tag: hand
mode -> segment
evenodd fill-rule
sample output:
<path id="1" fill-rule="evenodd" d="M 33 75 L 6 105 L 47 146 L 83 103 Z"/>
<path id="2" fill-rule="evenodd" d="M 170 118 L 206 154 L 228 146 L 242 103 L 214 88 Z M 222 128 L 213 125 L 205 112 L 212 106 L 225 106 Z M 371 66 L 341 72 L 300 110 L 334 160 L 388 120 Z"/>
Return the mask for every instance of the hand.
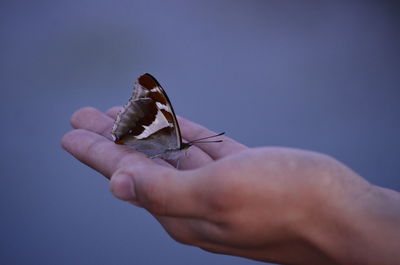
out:
<path id="1" fill-rule="evenodd" d="M 390 229 L 399 224 L 399 214 L 388 221 L 379 214 L 382 205 L 392 206 L 393 211 L 398 213 L 399 198 L 397 193 L 374 187 L 343 165 L 330 157 L 317 153 L 286 148 L 248 148 L 227 137 L 223 137 L 224 143 L 208 144 L 199 144 L 190 148 L 187 155 L 180 159 L 180 171 L 162 160 L 153 160 L 127 146 L 116 145 L 111 140 L 110 133 L 114 119 L 119 108 L 113 108 L 105 114 L 92 108 L 84 108 L 74 114 L 71 121 L 75 130 L 66 134 L 62 141 L 63 147 L 78 159 L 110 179 L 111 190 L 116 197 L 144 208 L 154 215 L 169 234 L 177 241 L 202 248 L 209 251 L 245 257 L 258 260 L 289 264 L 391 264 L 389 259 L 400 255 L 394 250 L 399 240 L 399 231 Z M 188 141 L 215 134 L 200 126 L 181 117 L 179 121 L 184 139 Z M 376 235 L 376 231 L 380 234 L 378 238 L 381 243 L 368 240 L 369 236 Z M 378 231 L 376 228 L 377 223 L 382 225 Z M 382 248 L 382 242 L 388 244 Z"/>

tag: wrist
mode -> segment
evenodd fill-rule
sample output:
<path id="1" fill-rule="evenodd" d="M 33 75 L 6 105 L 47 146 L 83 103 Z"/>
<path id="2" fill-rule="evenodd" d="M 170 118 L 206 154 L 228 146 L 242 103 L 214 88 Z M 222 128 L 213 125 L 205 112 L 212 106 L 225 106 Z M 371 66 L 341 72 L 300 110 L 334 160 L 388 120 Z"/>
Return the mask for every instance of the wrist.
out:
<path id="1" fill-rule="evenodd" d="M 310 244 L 330 258 L 334 264 L 393 264 L 393 255 L 399 255 L 397 250 L 400 239 L 400 198 L 399 193 L 372 185 L 350 170 L 336 170 L 332 175 L 328 185 L 325 190 L 321 190 L 316 197 L 320 203 L 312 210 L 303 234 Z M 391 257 L 392 263 L 384 260 Z"/>

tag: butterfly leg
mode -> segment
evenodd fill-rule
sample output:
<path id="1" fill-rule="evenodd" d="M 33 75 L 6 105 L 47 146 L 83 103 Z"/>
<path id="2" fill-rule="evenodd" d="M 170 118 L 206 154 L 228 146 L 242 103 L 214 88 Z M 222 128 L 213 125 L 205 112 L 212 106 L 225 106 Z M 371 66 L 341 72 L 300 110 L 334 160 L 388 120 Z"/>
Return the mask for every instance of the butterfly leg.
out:
<path id="1" fill-rule="evenodd" d="M 153 159 L 161 157 L 162 154 L 158 154 L 156 155 L 151 156 L 148 158 Z"/>

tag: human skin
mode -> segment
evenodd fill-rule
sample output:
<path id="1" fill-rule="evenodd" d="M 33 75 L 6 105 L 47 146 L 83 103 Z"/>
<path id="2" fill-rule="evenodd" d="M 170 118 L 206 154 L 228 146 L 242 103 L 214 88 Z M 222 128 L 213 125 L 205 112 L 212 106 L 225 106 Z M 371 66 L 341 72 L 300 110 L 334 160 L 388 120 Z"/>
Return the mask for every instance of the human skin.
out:
<path id="1" fill-rule="evenodd" d="M 227 137 L 221 137 L 222 143 L 194 145 L 179 161 L 179 170 L 161 159 L 150 159 L 129 147 L 112 143 L 110 131 L 119 107 L 115 107 L 104 113 L 88 106 L 75 112 L 71 119 L 73 129 L 62 138 L 62 147 L 79 160 L 110 179 L 110 188 L 115 197 L 146 209 L 157 219 L 171 237 L 181 243 L 196 246 L 211 252 L 233 255 L 263 261 L 284 264 L 400 264 L 400 194 L 395 191 L 372 185 L 343 164 L 326 155 L 314 152 L 289 148 L 271 147 L 249 148 Z M 179 117 L 183 138 L 187 141 L 215 134 L 204 127 Z"/>

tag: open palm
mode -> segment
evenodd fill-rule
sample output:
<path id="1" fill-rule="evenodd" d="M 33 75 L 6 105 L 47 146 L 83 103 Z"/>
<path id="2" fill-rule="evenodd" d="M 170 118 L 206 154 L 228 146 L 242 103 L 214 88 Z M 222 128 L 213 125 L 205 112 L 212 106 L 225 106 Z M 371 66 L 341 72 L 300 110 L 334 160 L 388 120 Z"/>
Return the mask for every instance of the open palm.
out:
<path id="1" fill-rule="evenodd" d="M 169 166 L 169 164 L 159 159 L 153 160 L 127 146 L 123 146 L 114 144 L 111 139 L 111 131 L 115 118 L 121 107 L 113 107 L 105 113 L 91 107 L 86 107 L 75 112 L 71 119 L 71 124 L 75 129 L 64 136 L 62 143 L 63 147 L 79 160 L 101 173 L 108 178 L 112 176 L 114 172 L 123 167 L 135 164 L 144 164 L 150 166 L 157 163 Z M 182 156 L 179 161 L 179 169 L 192 169 L 201 167 L 209 163 L 226 156 L 246 149 L 245 146 L 227 137 L 222 136 L 223 143 L 209 144 L 196 144 L 189 149 L 186 155 Z M 183 139 L 188 142 L 206 136 L 214 135 L 215 133 L 195 123 L 179 117 L 179 122 Z"/>

